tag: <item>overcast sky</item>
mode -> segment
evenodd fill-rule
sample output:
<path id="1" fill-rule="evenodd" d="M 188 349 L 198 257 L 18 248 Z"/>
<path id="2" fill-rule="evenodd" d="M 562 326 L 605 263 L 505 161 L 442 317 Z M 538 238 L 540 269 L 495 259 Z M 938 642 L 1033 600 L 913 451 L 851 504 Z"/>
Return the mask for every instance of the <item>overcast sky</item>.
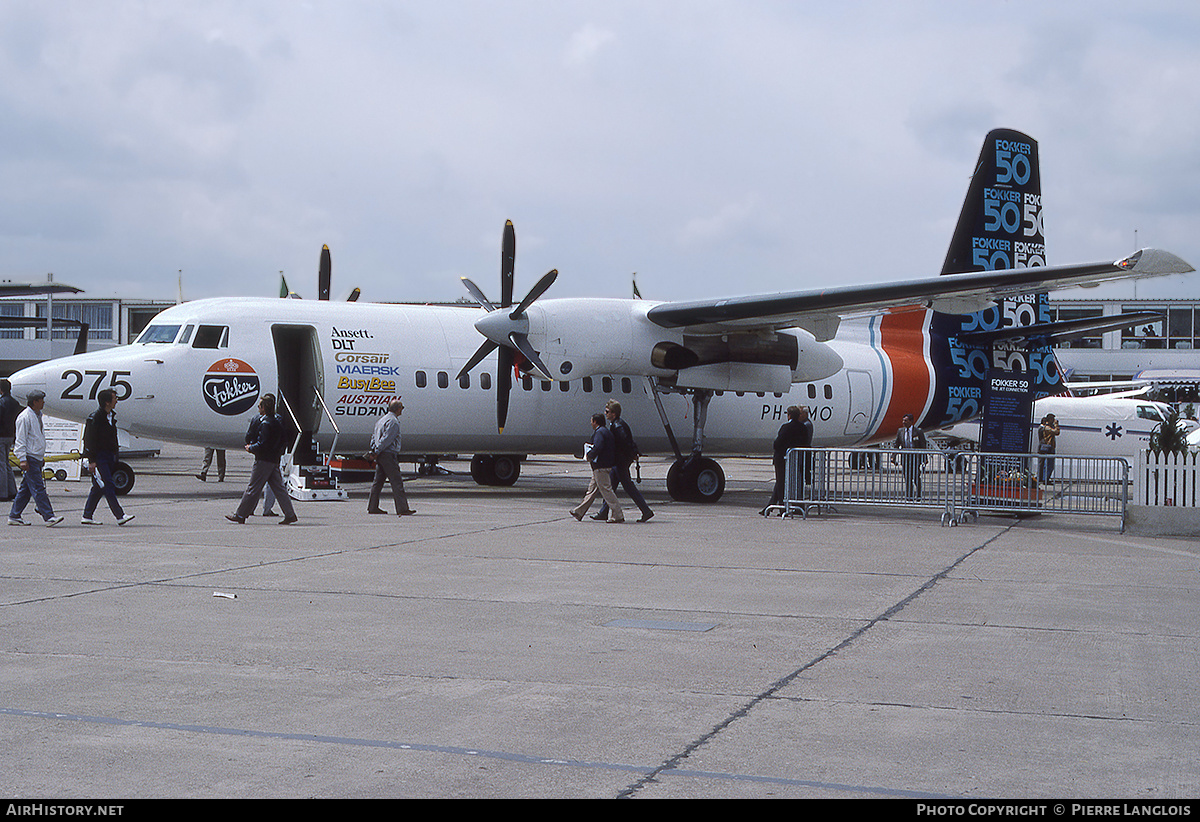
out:
<path id="1" fill-rule="evenodd" d="M 647 299 L 687 299 L 904 279 L 938 273 L 984 133 L 999 125 L 1024 131 L 1040 141 L 1049 264 L 1116 259 L 1140 245 L 1166 248 L 1200 266 L 1200 5 L 1193 2 L 914 2 L 457 0 L 387 1 L 3 0 L 0 17 L 0 278 L 42 280 L 47 272 L 94 295 L 175 299 L 180 269 L 185 298 L 278 294 L 280 269 L 294 290 L 312 299 L 321 244 L 332 247 L 335 299 L 357 286 L 372 300 L 448 300 L 465 294 L 457 278 L 468 275 L 498 300 L 499 244 L 505 219 L 517 225 L 517 298 L 549 268 L 561 274 L 548 296 L 629 296 L 632 271 Z M 1200 276 L 1139 287 L 1139 296 L 1200 296 Z"/>

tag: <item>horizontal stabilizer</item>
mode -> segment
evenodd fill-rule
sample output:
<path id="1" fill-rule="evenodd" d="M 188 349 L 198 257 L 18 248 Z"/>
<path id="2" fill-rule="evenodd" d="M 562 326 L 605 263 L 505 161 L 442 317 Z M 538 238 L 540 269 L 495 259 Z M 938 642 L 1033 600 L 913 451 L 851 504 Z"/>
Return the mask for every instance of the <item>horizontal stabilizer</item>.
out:
<path id="1" fill-rule="evenodd" d="M 989 331 L 972 332 L 958 335 L 958 340 L 972 345 L 985 346 L 1001 341 L 1022 343 L 1029 342 L 1052 345 L 1097 334 L 1163 320 L 1162 314 L 1155 312 L 1128 312 L 1123 314 L 1011 327 Z"/>

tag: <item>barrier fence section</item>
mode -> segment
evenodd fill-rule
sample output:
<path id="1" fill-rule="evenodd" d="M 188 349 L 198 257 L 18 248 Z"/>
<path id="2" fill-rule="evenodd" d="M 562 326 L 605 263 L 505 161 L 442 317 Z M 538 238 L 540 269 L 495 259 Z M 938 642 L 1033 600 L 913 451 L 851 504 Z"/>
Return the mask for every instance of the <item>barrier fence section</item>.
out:
<path id="1" fill-rule="evenodd" d="M 1143 450 L 1139 453 L 1137 461 L 1135 501 L 1137 505 L 1195 507 L 1200 506 L 1200 453 L 1193 451 L 1185 453 L 1155 453 Z"/>
<path id="2" fill-rule="evenodd" d="M 942 525 L 955 525 L 982 512 L 1041 513 L 1065 513 L 1119 517 L 1123 533 L 1129 497 L 1130 465 L 1120 457 L 1015 455 L 929 450 L 863 449 L 807 449 L 791 449 L 788 454 L 783 512 L 785 516 L 844 505 L 886 506 L 942 511 Z"/>

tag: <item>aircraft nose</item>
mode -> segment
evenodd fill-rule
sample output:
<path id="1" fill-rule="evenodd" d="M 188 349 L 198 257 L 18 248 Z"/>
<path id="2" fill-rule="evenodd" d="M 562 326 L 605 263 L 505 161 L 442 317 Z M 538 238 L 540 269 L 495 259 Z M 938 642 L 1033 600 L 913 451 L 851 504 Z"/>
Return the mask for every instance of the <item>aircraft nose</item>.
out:
<path id="1" fill-rule="evenodd" d="M 29 393 L 35 390 L 39 390 L 45 393 L 47 389 L 47 381 L 48 369 L 43 365 L 36 365 L 21 370 L 13 374 L 9 379 L 12 386 L 11 395 L 24 403 Z"/>

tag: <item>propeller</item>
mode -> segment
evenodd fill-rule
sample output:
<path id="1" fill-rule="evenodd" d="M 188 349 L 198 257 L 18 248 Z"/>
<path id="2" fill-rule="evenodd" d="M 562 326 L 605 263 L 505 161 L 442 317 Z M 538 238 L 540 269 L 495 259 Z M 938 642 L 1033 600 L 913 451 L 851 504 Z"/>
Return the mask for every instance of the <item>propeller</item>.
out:
<path id="1" fill-rule="evenodd" d="M 331 257 L 328 245 L 323 245 L 320 257 L 318 277 L 318 299 L 326 301 L 330 300 L 331 272 Z"/>
<path id="2" fill-rule="evenodd" d="M 525 311 L 556 281 L 558 271 L 552 270 L 541 278 L 514 309 L 512 304 L 515 260 L 515 230 L 511 221 L 506 221 L 502 242 L 501 265 L 501 298 L 499 307 L 492 303 L 478 286 L 466 277 L 460 278 L 472 298 L 488 312 L 474 324 L 476 328 L 486 339 L 458 373 L 460 379 L 493 351 L 498 349 L 497 381 L 497 423 L 499 432 L 503 433 L 506 421 L 512 385 L 514 365 L 519 358 L 528 371 L 545 380 L 553 379 L 528 339 L 529 322 Z"/>

